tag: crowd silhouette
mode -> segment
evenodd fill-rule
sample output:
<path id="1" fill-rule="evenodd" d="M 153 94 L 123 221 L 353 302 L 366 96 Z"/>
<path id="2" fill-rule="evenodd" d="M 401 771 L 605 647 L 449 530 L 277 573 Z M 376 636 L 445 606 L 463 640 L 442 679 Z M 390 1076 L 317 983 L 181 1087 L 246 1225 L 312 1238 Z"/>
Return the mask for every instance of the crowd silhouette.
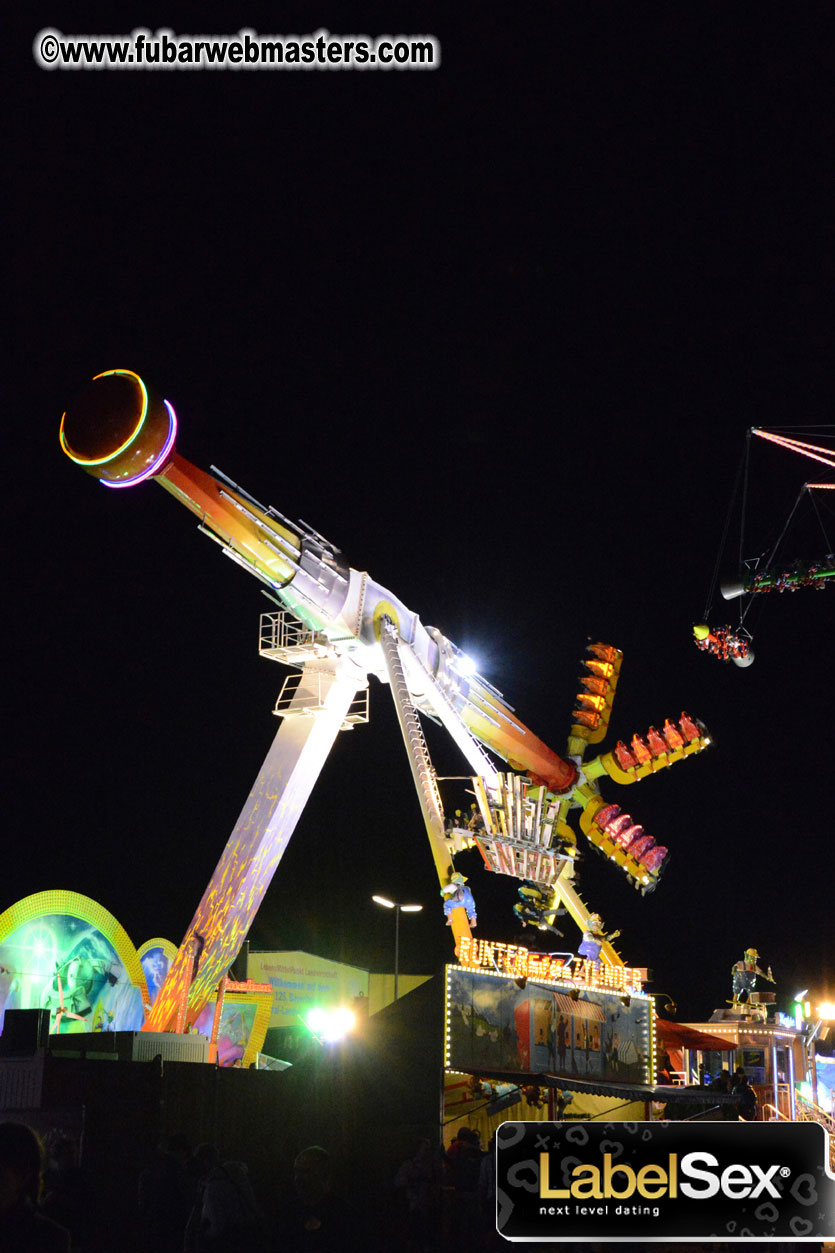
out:
<path id="1" fill-rule="evenodd" d="M 495 1138 L 483 1149 L 478 1131 L 462 1126 L 443 1148 L 431 1135 L 421 1136 L 410 1155 L 392 1169 L 388 1189 L 363 1191 L 339 1185 L 346 1166 L 320 1145 L 304 1146 L 292 1160 L 276 1161 L 275 1180 L 269 1196 L 256 1196 L 245 1161 L 226 1159 L 217 1146 L 205 1142 L 194 1147 L 183 1133 L 164 1137 L 137 1178 L 124 1179 L 123 1214 L 104 1236 L 98 1225 L 103 1221 L 96 1178 L 88 1176 L 73 1138 L 57 1130 L 41 1138 L 23 1123 L 0 1122 L 0 1253 L 85 1253 L 103 1248 L 125 1253 L 134 1249 L 155 1253 L 210 1253 L 245 1249 L 249 1253 L 354 1253 L 401 1250 L 405 1253 L 488 1253 L 507 1244 L 496 1228 Z M 562 1250 L 598 1253 L 611 1245 L 587 1243 L 561 1245 Z M 666 1253 L 668 1245 L 620 1244 L 620 1253 L 649 1249 L 654 1253 Z M 749 1243 L 749 1247 L 781 1251 L 789 1245 Z M 732 1245 L 703 1244 L 698 1248 L 724 1250 Z"/>

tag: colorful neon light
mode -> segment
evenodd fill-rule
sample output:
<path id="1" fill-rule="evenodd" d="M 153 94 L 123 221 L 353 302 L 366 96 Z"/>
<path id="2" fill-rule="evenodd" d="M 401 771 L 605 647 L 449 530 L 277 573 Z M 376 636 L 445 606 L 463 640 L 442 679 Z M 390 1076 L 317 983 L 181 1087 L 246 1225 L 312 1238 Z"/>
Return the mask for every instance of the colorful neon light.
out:
<path id="1" fill-rule="evenodd" d="M 177 421 L 175 412 L 172 405 L 166 400 L 162 400 L 169 413 L 169 433 L 163 448 L 151 466 L 132 478 L 121 481 L 110 481 L 103 479 L 99 480 L 108 488 L 123 488 L 135 485 L 152 477 L 164 464 L 170 453 L 175 441 L 177 429 Z"/>
<path id="2" fill-rule="evenodd" d="M 459 964 L 463 967 L 497 974 L 504 977 L 534 979 L 541 982 L 566 983 L 601 990 L 633 993 L 642 991 L 643 969 L 591 961 L 577 957 L 569 957 L 565 960 L 549 955 L 540 955 L 520 946 L 482 939 L 477 940 L 464 937 L 459 942 Z"/>
<path id="3" fill-rule="evenodd" d="M 88 897 L 70 891 L 50 890 L 27 896 L 0 913 L 0 1031 L 5 1008 L 49 1007 L 53 1014 L 52 1030 L 61 1031 L 63 1019 L 76 1019 L 86 1031 L 109 1030 L 115 1020 L 116 1029 L 138 1029 L 150 1002 L 144 972 L 136 950 L 122 926 L 104 907 Z M 96 974 L 96 991 L 86 1000 L 87 991 L 78 982 L 79 967 L 86 967 L 88 975 Z M 111 956 L 122 970 L 112 979 Z"/>
<path id="4" fill-rule="evenodd" d="M 81 457 L 71 451 L 64 437 L 64 428 L 66 411 L 62 416 L 59 432 L 59 438 L 62 448 L 70 459 L 76 463 L 84 466 L 99 465 L 104 464 L 112 460 L 129 447 L 141 429 L 147 416 L 148 406 L 148 397 L 146 388 L 140 376 L 131 370 L 114 369 L 94 376 L 93 380 L 113 375 L 127 376 L 135 379 L 141 389 L 143 401 L 139 420 L 134 430 L 125 442 L 113 452 L 103 457 L 90 459 Z"/>
<path id="5" fill-rule="evenodd" d="M 792 450 L 828 466 L 835 467 L 835 455 L 831 450 L 784 437 L 760 429 L 754 428 L 752 433 L 764 439 L 786 448 Z"/>

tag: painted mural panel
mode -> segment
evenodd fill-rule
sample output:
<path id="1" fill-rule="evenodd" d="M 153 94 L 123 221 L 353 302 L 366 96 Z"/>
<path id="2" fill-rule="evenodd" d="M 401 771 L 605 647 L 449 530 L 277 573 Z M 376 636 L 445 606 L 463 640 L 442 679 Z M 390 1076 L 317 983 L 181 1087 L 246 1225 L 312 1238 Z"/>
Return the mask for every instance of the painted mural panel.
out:
<path id="1" fill-rule="evenodd" d="M 169 971 L 177 955 L 177 947 L 171 942 L 160 938 L 146 941 L 137 952 L 146 980 L 151 1005 L 162 988 Z"/>
<path id="2" fill-rule="evenodd" d="M 226 1000 L 222 1008 L 217 1040 L 218 1064 L 223 1067 L 230 1067 L 243 1062 L 255 1023 L 257 1005 L 253 1003 L 232 1002 L 231 998 Z M 197 1032 L 210 1037 L 215 1009 L 215 1002 L 210 1002 L 201 1012 L 195 1021 L 194 1028 Z"/>
<path id="3" fill-rule="evenodd" d="M 139 1030 L 144 1020 L 142 991 L 132 981 L 114 945 L 96 926 L 72 914 L 43 914 L 19 925 L 0 941 L 0 1031 L 7 1008 L 47 1008 L 50 1013 L 50 1032 L 63 1034 L 96 1031 Z"/>
<path id="4" fill-rule="evenodd" d="M 649 1072 L 650 1026 L 650 1001 L 634 995 L 627 1006 L 619 995 L 581 989 L 577 999 L 571 999 L 568 988 L 528 985 L 521 989 L 515 981 L 453 967 L 448 967 L 448 1067 L 468 1073 L 484 1071 L 550 1073 L 573 1078 L 633 1083 L 646 1081 Z"/>

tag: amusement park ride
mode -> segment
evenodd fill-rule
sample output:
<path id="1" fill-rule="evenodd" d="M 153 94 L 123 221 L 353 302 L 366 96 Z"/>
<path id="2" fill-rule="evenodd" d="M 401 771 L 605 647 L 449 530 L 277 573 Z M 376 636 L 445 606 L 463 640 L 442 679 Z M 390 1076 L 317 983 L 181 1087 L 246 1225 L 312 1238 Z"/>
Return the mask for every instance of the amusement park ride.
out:
<path id="1" fill-rule="evenodd" d="M 753 664 L 752 633 L 745 623 L 752 605 L 769 592 L 793 592 L 802 587 L 824 588 L 835 575 L 835 558 L 812 493 L 835 490 L 835 482 L 804 483 L 778 538 L 771 549 L 754 558 L 744 558 L 743 553 L 745 518 L 751 435 L 835 469 L 835 450 L 788 437 L 778 432 L 752 428 L 747 433 L 745 453 L 741 469 L 742 491 L 739 568 L 736 576 L 719 584 L 724 600 L 739 600 L 739 625 L 709 626 L 708 620 L 724 545 L 723 539 L 702 622 L 693 627 L 694 640 L 699 649 L 743 668 Z M 780 550 L 800 504 L 804 499 L 812 501 L 828 552 L 819 560 L 798 560 L 788 563 L 780 557 Z"/>
<path id="2" fill-rule="evenodd" d="M 592 847 L 620 867 L 637 890 L 647 893 L 656 887 L 668 853 L 631 816 L 599 794 L 600 779 L 628 785 L 704 749 L 710 741 L 702 724 L 684 715 L 589 760 L 585 754 L 607 734 L 623 654 L 609 645 L 591 644 L 573 714 L 566 757 L 560 756 L 523 725 L 499 692 L 477 673 L 459 648 L 366 574 L 348 567 L 340 551 L 314 529 L 263 505 L 213 466 L 211 475 L 190 464 L 175 449 L 177 422 L 172 404 L 154 394 L 134 371 L 114 369 L 96 376 L 62 417 L 59 440 L 67 456 L 109 488 L 122 489 L 153 478 L 199 518 L 199 529 L 220 545 L 222 552 L 265 584 L 278 609 L 261 616 L 260 653 L 292 668 L 274 707 L 281 724 L 143 1029 L 184 1031 L 214 994 L 235 959 L 339 730 L 368 721 L 368 675 L 390 686 L 457 952 L 471 934 L 464 877 L 454 871 L 454 855 L 475 842 L 488 869 L 528 884 L 523 919 L 544 927 L 566 909 L 606 966 L 624 965 L 598 919 L 580 898 L 575 885 L 576 835 L 566 820 L 571 809 L 580 809 L 579 825 Z M 477 805 L 469 822 L 447 822 L 419 718 L 421 712 L 442 724 L 469 762 Z M 485 748 L 502 758 L 510 769 L 498 770 Z"/>

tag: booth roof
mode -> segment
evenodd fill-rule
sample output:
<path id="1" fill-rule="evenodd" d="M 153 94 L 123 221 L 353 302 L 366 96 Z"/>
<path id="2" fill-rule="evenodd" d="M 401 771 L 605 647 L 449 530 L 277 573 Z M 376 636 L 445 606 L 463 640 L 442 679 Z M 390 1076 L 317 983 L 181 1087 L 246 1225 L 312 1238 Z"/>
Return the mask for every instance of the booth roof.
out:
<path id="1" fill-rule="evenodd" d="M 660 1041 L 667 1047 L 695 1049 L 706 1051 L 735 1052 L 738 1046 L 735 1041 L 731 1041 L 727 1038 L 709 1034 L 683 1024 L 675 1023 L 658 1017 L 656 1021 L 656 1033 Z"/>
<path id="2" fill-rule="evenodd" d="M 704 1088 L 679 1085 L 658 1085 L 647 1083 L 629 1083 L 598 1079 L 585 1079 L 541 1072 L 537 1073 L 501 1072 L 492 1070 L 478 1072 L 478 1077 L 489 1080 L 508 1082 L 522 1087 L 532 1085 L 620 1099 L 625 1101 L 682 1102 L 714 1106 L 729 1103 L 735 1103 L 736 1097 Z"/>
<path id="3" fill-rule="evenodd" d="M 684 1102 L 690 1104 L 710 1106 L 734 1102 L 736 1098 L 704 1088 L 679 1085 L 656 1085 L 644 1083 L 632 1084 L 601 1080 L 585 1080 L 553 1075 L 538 1076 L 541 1085 L 582 1093 L 607 1097 L 618 1097 L 625 1101 L 649 1101 L 659 1103 Z"/>

